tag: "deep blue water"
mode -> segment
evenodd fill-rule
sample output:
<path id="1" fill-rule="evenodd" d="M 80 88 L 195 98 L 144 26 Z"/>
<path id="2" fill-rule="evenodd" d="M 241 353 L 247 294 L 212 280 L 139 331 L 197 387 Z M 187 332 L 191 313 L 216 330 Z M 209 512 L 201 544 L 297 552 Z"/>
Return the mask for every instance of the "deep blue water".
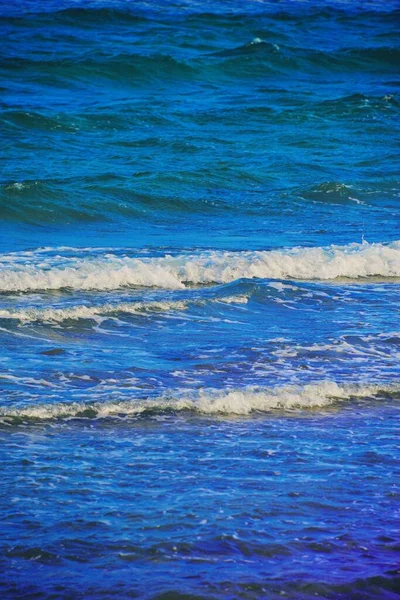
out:
<path id="1" fill-rule="evenodd" d="M 6 599 L 69 599 L 144 598 L 150 600 L 266 599 L 393 600 L 400 596 L 399 553 L 400 245 L 400 180 L 398 162 L 400 99 L 399 2 L 216 0 L 137 1 L 119 0 L 20 0 L 0 3 L 0 444 L 0 597 Z"/>

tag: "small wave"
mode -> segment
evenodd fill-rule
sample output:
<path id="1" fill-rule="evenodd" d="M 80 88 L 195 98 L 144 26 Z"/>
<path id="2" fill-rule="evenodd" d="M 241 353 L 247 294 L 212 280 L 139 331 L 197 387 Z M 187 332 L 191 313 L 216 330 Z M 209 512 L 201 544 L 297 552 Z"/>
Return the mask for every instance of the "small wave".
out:
<path id="1" fill-rule="evenodd" d="M 288 411 L 296 409 L 312 409 L 328 407 L 336 403 L 356 398 L 360 399 L 399 394 L 399 388 L 392 385 L 385 386 L 357 384 L 340 385 L 332 381 L 323 381 L 304 385 L 288 385 L 262 389 L 250 388 L 235 390 L 201 390 L 197 392 L 183 392 L 173 397 L 167 396 L 156 399 L 83 403 L 68 403 L 41 404 L 19 408 L 0 407 L 0 419 L 26 419 L 43 420 L 77 418 L 117 418 L 150 414 L 158 414 L 188 412 L 207 415 L 249 415 L 253 413 L 262 413 L 278 410 Z"/>
<path id="2" fill-rule="evenodd" d="M 75 320 L 91 320 L 100 321 L 107 317 L 120 314 L 143 315 L 147 315 L 150 313 L 162 313 L 172 311 L 181 311 L 185 310 L 190 306 L 201 306 L 206 304 L 207 300 L 199 298 L 195 300 L 156 301 L 150 302 L 137 302 L 113 304 L 107 304 L 96 306 L 87 306 L 83 305 L 70 307 L 41 309 L 37 308 L 13 309 L 0 309 L 0 319 L 6 319 L 17 320 L 23 323 L 41 322 L 54 323 L 60 323 L 64 321 Z M 228 304 L 245 304 L 249 300 L 245 295 L 235 296 L 219 297 L 210 299 L 209 302 L 220 302 Z"/>
<path id="3" fill-rule="evenodd" d="M 268 52 L 275 53 L 279 51 L 279 46 L 276 44 L 272 44 L 263 40 L 259 38 L 254 38 L 253 40 L 243 45 L 230 49 L 223 50 L 212 53 L 210 56 L 221 57 L 231 57 L 243 55 L 247 55 L 255 53 L 263 52 L 267 51 Z"/>
<path id="4" fill-rule="evenodd" d="M 210 58 L 223 59 L 217 63 L 222 73 L 235 77 L 264 77 L 269 73 L 312 72 L 316 69 L 322 69 L 330 73 L 339 71 L 348 73 L 361 71 L 370 72 L 392 72 L 395 65 L 399 64 L 400 52 L 396 47 L 347 48 L 331 51 L 327 51 L 310 47 L 302 47 L 285 44 L 275 44 L 257 38 L 251 42 L 235 48 L 218 51 L 208 55 Z"/>
<path id="5" fill-rule="evenodd" d="M 371 47 L 343 50 L 343 54 L 347 54 L 353 58 L 357 59 L 364 62 L 376 63 L 381 66 L 385 65 L 389 66 L 391 65 L 397 67 L 400 60 L 400 48 L 389 46 L 385 47 Z"/>
<path id="6" fill-rule="evenodd" d="M 5 110 L 0 113 L 0 119 L 3 124 L 23 129 L 30 129 L 48 131 L 53 131 L 69 133 L 75 133 L 79 130 L 79 126 L 75 120 L 63 114 L 56 114 L 55 116 L 51 116 L 34 111 L 12 110 Z"/>
<path id="7" fill-rule="evenodd" d="M 113 23 L 122 24 L 130 24 L 147 20 L 144 14 L 135 13 L 129 6 L 111 7 L 113 6 L 78 6 L 70 6 L 71 2 L 51 2 L 47 3 L 31 2 L 24 4 L 12 3 L 5 3 L 2 12 L 0 15 L 0 20 L 10 20 L 16 23 L 21 22 L 33 22 L 43 19 L 51 19 L 52 23 L 56 22 L 78 27 Z"/>
<path id="8" fill-rule="evenodd" d="M 147 173 L 142 177 L 151 182 L 152 192 L 141 191 L 121 178 L 118 183 L 111 184 L 107 181 L 67 180 L 57 180 L 17 181 L 0 184 L 0 219 L 17 222 L 41 224 L 49 222 L 56 223 L 91 221 L 109 221 L 115 219 L 130 217 L 144 218 L 148 222 L 149 216 L 159 219 L 161 210 L 164 218 L 174 218 L 177 212 L 186 215 L 190 213 L 206 213 L 217 214 L 234 211 L 234 204 L 215 196 L 183 197 L 176 193 L 176 182 L 173 176 L 165 176 Z M 197 178 L 198 174 L 184 173 L 188 179 L 187 186 Z M 247 212 L 254 210 L 249 206 Z M 182 184 L 182 177 L 178 183 Z"/>
<path id="9" fill-rule="evenodd" d="M 325 182 L 304 190 L 300 191 L 299 194 L 302 198 L 309 199 L 319 202 L 323 202 L 335 204 L 340 204 L 352 202 L 360 204 L 364 203 L 363 201 L 356 197 L 357 193 L 351 186 L 338 182 Z"/>
<path id="10" fill-rule="evenodd" d="M 357 93 L 333 99 L 325 100 L 316 104 L 314 110 L 319 115 L 327 117 L 343 117 L 356 119 L 358 116 L 358 120 L 365 118 L 365 115 L 373 116 L 381 114 L 388 116 L 393 114 L 393 118 L 397 115 L 400 104 L 398 98 L 392 94 L 387 94 L 378 96 L 366 95 Z"/>
<path id="11" fill-rule="evenodd" d="M 400 240 L 388 244 L 364 242 L 360 244 L 355 243 L 344 246 L 315 247 L 311 248 L 297 247 L 285 250 L 230 252 L 212 251 L 195 254 L 149 258 L 118 257 L 112 254 L 101 257 L 72 257 L 67 260 L 59 257 L 49 257 L 45 262 L 38 257 L 38 264 L 21 265 L 3 256 L 0 265 L 0 292 L 8 292 L 67 289 L 94 290 L 110 290 L 130 286 L 182 289 L 190 285 L 201 285 L 232 282 L 241 279 L 276 279 L 333 280 L 337 278 L 400 277 Z"/>
<path id="12" fill-rule="evenodd" d="M 13 72 L 18 71 L 39 71 L 43 75 L 49 75 L 72 80 L 94 78 L 103 78 L 122 81 L 126 84 L 132 83 L 136 86 L 141 82 L 147 83 L 155 79 L 187 79 L 195 71 L 194 67 L 167 54 L 130 54 L 126 53 L 112 54 L 103 51 L 91 56 L 84 56 L 73 59 L 67 57 L 63 58 L 47 58 L 42 60 L 38 58 L 13 56 L 7 57 L 2 60 L 2 68 Z M 15 115 L 10 114 L 10 119 L 15 119 L 19 122 L 23 121 L 36 127 L 53 128 L 53 124 L 44 117 L 40 120 L 37 115 L 15 111 Z M 74 125 L 70 130 L 74 131 Z"/>
<path id="13" fill-rule="evenodd" d="M 61 22 L 65 22 L 71 25 L 81 27 L 91 25 L 97 26 L 106 23 L 116 23 L 120 26 L 122 23 L 131 24 L 135 24 L 139 22 L 147 20 L 144 14 L 136 14 L 127 7 L 113 7 L 109 6 L 101 7 L 93 7 L 77 6 L 62 9 L 51 13 L 52 19 L 56 19 Z"/>
<path id="14" fill-rule="evenodd" d="M 382 207 L 383 203 L 387 209 L 392 206 L 397 208 L 398 204 L 399 190 L 399 182 L 395 180 L 387 180 L 385 181 L 370 181 L 361 185 L 359 182 L 350 183 L 346 183 L 335 181 L 327 181 L 309 187 L 294 189 L 293 193 L 298 197 L 318 203 L 337 205 L 346 205 L 355 204 L 367 206 L 377 206 Z"/>
<path id="15" fill-rule="evenodd" d="M 92 221 L 99 220 L 102 216 L 96 203 L 90 205 L 71 200 L 67 190 L 63 189 L 59 182 L 50 180 L 24 180 L 26 181 L 9 182 L 0 187 L 0 218 L 4 220 L 25 223 L 43 224 L 48 222 Z"/>
<path id="16" fill-rule="evenodd" d="M 302 68 L 306 67 L 307 69 L 311 67 L 324 68 L 331 72 L 335 70 L 346 71 L 350 72 L 363 70 L 368 71 L 388 71 L 392 72 L 394 65 L 397 65 L 400 59 L 400 52 L 398 48 L 392 47 L 373 47 L 343 48 L 339 50 L 331 51 L 325 51 L 308 48 L 287 48 L 288 53 L 297 58 L 298 61 L 302 63 Z"/>
<path id="17" fill-rule="evenodd" d="M 71 307 L 42 309 L 35 308 L 19 309 L 14 310 L 0 309 L 0 319 L 13 319 L 18 320 L 23 323 L 37 322 L 37 321 L 54 323 L 58 323 L 68 320 L 96 320 L 111 315 L 117 315 L 118 313 L 137 314 L 153 312 L 165 312 L 171 310 L 186 310 L 188 303 L 183 301 L 163 301 L 146 303 L 142 302 L 133 303 L 107 304 L 100 306 L 83 306 L 85 305 Z"/>

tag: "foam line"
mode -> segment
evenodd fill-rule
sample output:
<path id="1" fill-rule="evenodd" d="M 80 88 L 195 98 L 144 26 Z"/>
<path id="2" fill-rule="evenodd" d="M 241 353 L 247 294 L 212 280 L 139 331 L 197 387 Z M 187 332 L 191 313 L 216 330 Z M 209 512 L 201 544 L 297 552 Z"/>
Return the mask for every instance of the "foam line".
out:
<path id="1" fill-rule="evenodd" d="M 206 304 L 206 300 L 196 299 L 197 300 L 173 301 L 163 301 L 137 302 L 113 304 L 108 303 L 103 305 L 91 306 L 82 305 L 59 308 L 47 308 L 43 309 L 30 307 L 21 309 L 0 309 L 0 319 L 6 319 L 17 320 L 22 323 L 41 322 L 60 323 L 66 320 L 96 320 L 121 313 L 136 315 L 154 313 L 162 313 L 172 311 L 180 311 L 185 310 L 191 305 L 201 306 Z M 245 304 L 249 299 L 245 296 L 232 296 L 210 299 L 209 302 L 220 302 L 228 304 Z"/>
<path id="2" fill-rule="evenodd" d="M 393 385 L 345 384 L 340 385 L 332 381 L 322 381 L 304 385 L 287 385 L 261 389 L 249 388 L 230 390 L 202 390 L 195 392 L 182 392 L 172 397 L 167 396 L 156 399 L 133 399 L 129 401 L 111 401 L 103 402 L 40 404 L 28 406 L 22 408 L 0 407 L 0 419 L 31 419 L 40 420 L 63 419 L 78 417 L 85 418 L 100 418 L 136 416 L 145 413 L 159 413 L 188 411 L 206 415 L 248 415 L 276 410 L 311 409 L 322 408 L 354 398 L 376 397 L 383 394 L 399 394 L 400 388 Z"/>
<path id="3" fill-rule="evenodd" d="M 400 277 L 400 240 L 388 244 L 376 243 L 351 244 L 343 246 L 316 247 L 312 248 L 296 247 L 291 249 L 247 252 L 232 252 L 214 251 L 175 256 L 167 255 L 155 258 L 141 258 L 119 257 L 112 255 L 76 257 L 63 262 L 61 257 L 50 257 L 44 260 L 42 253 L 36 262 L 23 266 L 5 261 L 0 266 L 0 291 L 9 292 L 64 289 L 69 288 L 83 290 L 109 290 L 129 286 L 136 286 L 181 289 L 190 284 L 198 285 L 216 283 L 223 284 L 242 278 L 258 278 L 320 280 L 332 280 L 337 278 Z"/>

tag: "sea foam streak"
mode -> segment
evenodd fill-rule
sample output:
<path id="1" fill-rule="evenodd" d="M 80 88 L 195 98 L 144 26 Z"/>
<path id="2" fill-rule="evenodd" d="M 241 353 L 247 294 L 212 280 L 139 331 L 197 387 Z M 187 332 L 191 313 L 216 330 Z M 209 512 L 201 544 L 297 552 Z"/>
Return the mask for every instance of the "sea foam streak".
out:
<path id="1" fill-rule="evenodd" d="M 71 288 L 83 290 L 109 290 L 127 286 L 137 286 L 182 289 L 188 284 L 228 283 L 243 278 L 306 279 L 332 280 L 340 277 L 355 278 L 376 276 L 385 277 L 400 277 L 400 240 L 388 244 L 376 243 L 350 244 L 346 246 L 336 246 L 307 248 L 301 247 L 280 250 L 232 252 L 214 251 L 174 256 L 169 255 L 153 258 L 140 258 L 120 257 L 109 254 L 99 258 L 98 254 L 93 258 L 87 256 L 70 258 L 66 261 L 59 257 L 38 258 L 39 263 L 32 262 L 25 266 L 5 260 L 0 265 L 0 290 L 5 292 Z"/>
<path id="2" fill-rule="evenodd" d="M 207 300 L 197 299 L 195 300 L 182 300 L 137 302 L 113 304 L 108 303 L 103 305 L 91 306 L 82 305 L 59 308 L 47 308 L 43 309 L 31 307 L 22 309 L 0 309 L 0 319 L 6 319 L 17 320 L 23 323 L 41 322 L 58 323 L 68 320 L 95 320 L 102 319 L 121 313 L 135 315 L 154 313 L 162 313 L 172 311 L 181 311 L 185 310 L 190 306 L 203 306 Z M 211 302 L 220 302 L 228 304 L 246 304 L 248 300 L 247 296 L 230 296 L 217 298 L 208 300 Z"/>
<path id="3" fill-rule="evenodd" d="M 156 399 L 136 399 L 129 401 L 116 401 L 102 402 L 41 404 L 19 408 L 0 407 L 0 419 L 36 419 L 43 420 L 73 418 L 93 418 L 126 417 L 149 413 L 161 414 L 168 412 L 177 412 L 188 411 L 206 415 L 244 415 L 280 410 L 323 408 L 338 402 L 353 398 L 376 397 L 380 395 L 395 394 L 400 393 L 400 387 L 392 385 L 346 384 L 340 385 L 332 381 L 322 381 L 304 385 L 289 385 L 266 388 L 247 388 L 234 390 L 222 390 L 206 389 L 195 392 L 181 392 L 173 397 L 167 396 Z"/>
<path id="4" fill-rule="evenodd" d="M 137 314 L 152 312 L 164 312 L 172 310 L 186 310 L 188 303 L 182 301 L 156 302 L 144 302 L 111 304 L 107 304 L 96 306 L 87 306 L 83 305 L 61 308 L 53 308 L 43 309 L 33 308 L 10 310 L 4 309 L 0 309 L 0 319 L 14 319 L 26 323 L 34 322 L 38 321 L 58 323 L 67 320 L 76 320 L 85 319 L 94 320 L 118 313 Z"/>

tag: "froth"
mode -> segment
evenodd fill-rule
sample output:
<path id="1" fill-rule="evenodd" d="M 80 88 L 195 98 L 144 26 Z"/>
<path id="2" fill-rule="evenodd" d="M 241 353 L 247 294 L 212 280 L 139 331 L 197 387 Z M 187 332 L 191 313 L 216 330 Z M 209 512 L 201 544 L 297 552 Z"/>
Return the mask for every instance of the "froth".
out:
<path id="1" fill-rule="evenodd" d="M 138 286 L 174 289 L 182 289 L 188 284 L 228 283 L 241 278 L 305 279 L 333 280 L 337 278 L 386 277 L 400 277 L 400 240 L 389 244 L 371 244 L 367 243 L 336 246 L 308 248 L 298 247 L 285 250 L 230 252 L 217 251 L 175 256 L 167 255 L 155 258 L 133 258 L 110 255 L 69 258 L 66 265 L 58 263 L 60 257 L 49 258 L 43 262 L 42 258 L 25 267 L 5 261 L 0 267 L 0 291 L 26 291 L 69 288 L 84 290 L 108 290 L 128 286 Z"/>
<path id="2" fill-rule="evenodd" d="M 0 310 L 0 319 L 15 319 L 25 323 L 39 321 L 59 323 L 66 320 L 93 319 L 119 313 L 138 314 L 152 312 L 163 312 L 173 310 L 185 310 L 188 303 L 183 301 L 158 302 L 145 302 L 110 304 L 106 304 L 98 306 L 83 306 L 85 305 L 61 308 L 37 309 L 37 308 L 10 310 L 4 309 Z"/>
<path id="3" fill-rule="evenodd" d="M 9 407 L 0 407 L 0 417 L 4 419 L 36 419 L 43 420 L 73 418 L 75 417 L 86 418 L 126 417 L 149 413 L 159 413 L 188 411 L 206 415 L 239 415 L 243 416 L 276 410 L 311 409 L 327 407 L 335 403 L 353 398 L 374 397 L 380 394 L 399 393 L 399 388 L 392 385 L 385 386 L 362 384 L 348 384 L 340 385 L 332 381 L 322 381 L 304 385 L 288 385 L 262 389 L 250 388 L 231 390 L 201 390 L 197 392 L 183 392 L 173 397 L 167 396 L 156 399 L 86 403 L 44 404 L 13 409 Z"/>
<path id="4" fill-rule="evenodd" d="M 94 306 L 79 305 L 60 308 L 50 308 L 42 309 L 33 307 L 20 309 L 0 309 L 0 319 L 14 319 L 24 323 L 40 322 L 59 323 L 69 320 L 94 320 L 103 319 L 121 313 L 136 315 L 147 315 L 150 313 L 162 313 L 172 311 L 181 311 L 185 310 L 191 306 L 202 306 L 208 302 L 204 299 L 197 299 L 193 300 L 176 300 L 166 301 L 130 302 L 112 304 L 110 303 Z M 210 302 L 222 302 L 228 304 L 246 304 L 248 300 L 247 296 L 235 296 L 219 297 L 207 300 Z"/>

